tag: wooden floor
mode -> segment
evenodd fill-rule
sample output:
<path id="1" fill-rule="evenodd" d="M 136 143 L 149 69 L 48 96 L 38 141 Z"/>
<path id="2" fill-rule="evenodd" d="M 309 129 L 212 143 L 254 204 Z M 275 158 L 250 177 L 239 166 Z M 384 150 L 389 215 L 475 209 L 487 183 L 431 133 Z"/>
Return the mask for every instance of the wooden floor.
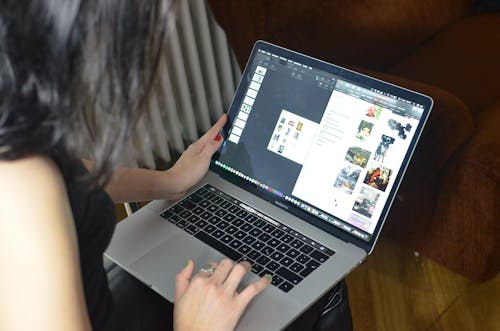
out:
<path id="1" fill-rule="evenodd" d="M 500 331 L 500 276 L 484 283 L 475 283 L 447 269 L 427 258 L 417 256 L 412 252 L 397 245 L 387 238 L 383 237 L 379 241 L 373 254 L 360 266 L 347 277 L 350 301 L 354 324 L 354 330 L 401 331 L 448 331 L 463 330 Z"/>

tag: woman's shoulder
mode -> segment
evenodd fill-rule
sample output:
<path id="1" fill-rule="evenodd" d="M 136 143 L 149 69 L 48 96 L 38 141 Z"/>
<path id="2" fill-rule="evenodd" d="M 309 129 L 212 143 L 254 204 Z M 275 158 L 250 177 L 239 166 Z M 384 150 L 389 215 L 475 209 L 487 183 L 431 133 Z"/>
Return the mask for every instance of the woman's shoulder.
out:
<path id="1" fill-rule="evenodd" d="M 29 203 L 37 200 L 58 199 L 65 195 L 65 188 L 63 178 L 59 169 L 55 162 L 50 157 L 43 155 L 38 155 L 34 156 L 30 156 L 13 160 L 0 160 L 0 200 L 0 210 L 4 210 L 13 204 L 19 207 L 21 203 Z"/>

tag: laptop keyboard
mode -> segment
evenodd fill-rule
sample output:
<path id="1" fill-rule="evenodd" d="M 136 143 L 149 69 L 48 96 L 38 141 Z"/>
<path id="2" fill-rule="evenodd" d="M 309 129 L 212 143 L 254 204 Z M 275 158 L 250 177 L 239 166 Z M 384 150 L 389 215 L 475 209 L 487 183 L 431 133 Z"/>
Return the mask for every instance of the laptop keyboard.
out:
<path id="1" fill-rule="evenodd" d="M 267 216 L 255 211 L 238 200 L 209 185 L 206 185 L 160 214 L 163 217 L 236 262 L 247 261 L 252 265 L 252 272 L 260 276 L 268 274 L 272 275 L 272 284 L 285 292 L 289 291 L 334 254 L 332 250 L 295 231 Z"/>

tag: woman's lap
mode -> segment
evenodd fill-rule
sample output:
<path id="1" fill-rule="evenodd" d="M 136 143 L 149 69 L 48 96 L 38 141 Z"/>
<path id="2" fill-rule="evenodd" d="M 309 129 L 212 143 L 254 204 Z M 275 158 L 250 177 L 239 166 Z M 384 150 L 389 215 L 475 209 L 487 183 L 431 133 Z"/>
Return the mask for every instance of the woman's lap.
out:
<path id="1" fill-rule="evenodd" d="M 115 267 L 108 275 L 109 285 L 113 296 L 114 304 L 112 316 L 112 329 L 122 331 L 160 331 L 173 330 L 173 304 L 169 302 L 119 267 Z M 329 291 L 284 330 L 289 331 L 298 331 L 315 330 L 319 331 L 335 329 L 337 331 L 352 330 L 352 324 L 345 282 L 342 281 Z"/>

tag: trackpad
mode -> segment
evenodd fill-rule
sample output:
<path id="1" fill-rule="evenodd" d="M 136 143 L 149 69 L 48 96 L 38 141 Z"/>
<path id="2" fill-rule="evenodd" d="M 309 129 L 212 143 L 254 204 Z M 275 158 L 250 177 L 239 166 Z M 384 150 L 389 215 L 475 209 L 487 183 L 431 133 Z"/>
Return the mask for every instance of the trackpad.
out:
<path id="1" fill-rule="evenodd" d="M 225 256 L 200 241 L 188 236 L 184 233 L 179 233 L 179 235 L 173 236 L 166 241 L 151 250 L 132 264 L 130 265 L 131 273 L 136 276 L 147 285 L 154 289 L 168 300 L 173 302 L 175 297 L 175 278 L 178 272 L 186 266 L 188 260 L 191 259 L 195 262 L 195 273 L 209 262 L 218 262 Z M 240 286 L 244 286 L 257 278 L 253 275 L 247 275 Z"/>

